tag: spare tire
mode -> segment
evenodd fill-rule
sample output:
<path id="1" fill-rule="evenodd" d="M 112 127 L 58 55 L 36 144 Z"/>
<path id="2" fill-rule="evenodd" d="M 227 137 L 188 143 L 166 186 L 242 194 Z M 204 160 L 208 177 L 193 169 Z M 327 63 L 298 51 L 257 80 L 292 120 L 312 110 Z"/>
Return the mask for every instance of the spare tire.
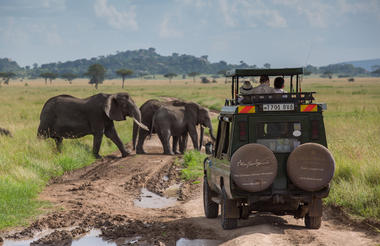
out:
<path id="1" fill-rule="evenodd" d="M 299 146 L 291 152 L 287 161 L 287 172 L 288 176 L 293 183 L 299 188 L 311 192 L 320 190 L 328 185 L 332 178 L 334 174 L 335 168 L 335 162 L 333 157 L 329 150 L 325 147 L 319 144 L 315 143 L 306 143 Z"/>
<path id="2" fill-rule="evenodd" d="M 270 149 L 263 145 L 254 143 L 250 143 L 243 146 L 236 150 L 232 156 L 230 169 L 232 178 L 238 187 L 246 191 L 253 192 L 263 191 L 269 187 L 273 182 L 277 175 L 278 166 L 276 157 Z"/>

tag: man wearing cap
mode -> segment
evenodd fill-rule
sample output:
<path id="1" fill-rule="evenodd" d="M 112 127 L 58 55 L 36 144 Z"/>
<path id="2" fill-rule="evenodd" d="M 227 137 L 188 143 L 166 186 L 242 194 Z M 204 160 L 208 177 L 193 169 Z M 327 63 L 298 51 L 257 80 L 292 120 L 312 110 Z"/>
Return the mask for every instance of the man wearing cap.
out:
<path id="1" fill-rule="evenodd" d="M 262 75 L 260 78 L 260 85 L 257 85 L 259 86 L 253 88 L 252 91 L 253 94 L 268 94 L 275 93 L 274 89 L 270 87 L 270 83 L 269 78 L 267 75 Z"/>

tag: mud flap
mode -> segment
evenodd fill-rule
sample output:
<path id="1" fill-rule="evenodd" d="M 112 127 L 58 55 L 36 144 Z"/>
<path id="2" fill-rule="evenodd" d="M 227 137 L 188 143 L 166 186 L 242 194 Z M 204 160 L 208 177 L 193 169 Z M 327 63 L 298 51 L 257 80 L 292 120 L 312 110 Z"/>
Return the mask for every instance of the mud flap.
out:
<path id="1" fill-rule="evenodd" d="M 225 212 L 225 218 L 234 218 L 239 219 L 240 217 L 240 211 L 238 201 L 234 200 L 226 199 L 225 202 L 225 208 L 224 206 Z"/>
<path id="2" fill-rule="evenodd" d="M 311 204 L 309 204 L 309 210 L 308 215 L 314 217 L 321 217 L 322 215 L 322 199 L 314 197 Z"/>

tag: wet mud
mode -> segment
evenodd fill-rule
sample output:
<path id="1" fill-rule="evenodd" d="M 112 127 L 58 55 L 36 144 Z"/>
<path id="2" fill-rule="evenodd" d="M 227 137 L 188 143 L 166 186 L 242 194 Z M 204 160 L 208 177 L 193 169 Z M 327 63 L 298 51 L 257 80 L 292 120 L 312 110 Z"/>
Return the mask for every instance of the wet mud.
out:
<path id="1" fill-rule="evenodd" d="M 367 229 L 354 227 L 346 220 L 339 221 L 332 215 L 336 212 L 326 210 L 321 230 L 306 230 L 302 221 L 287 216 L 257 215 L 239 223 L 239 229 L 228 231 L 221 230 L 220 218 L 208 219 L 204 217 L 201 183 L 185 182 L 180 178 L 181 172 L 180 167 L 176 164 L 181 156 L 161 155 L 162 147 L 156 136 L 146 142 L 146 155 L 131 155 L 126 158 L 120 158 L 118 153 L 105 157 L 89 166 L 67 173 L 51 182 L 40 195 L 39 200 L 49 201 L 52 205 L 51 209 L 34 220 L 26 227 L 0 232 L 0 246 L 37 245 L 76 245 L 80 246 L 95 245 L 252 245 L 346 245 L 378 245 L 380 241 L 378 234 L 370 234 Z M 154 198 L 164 201 L 162 206 L 150 208 L 158 202 Z M 148 202 L 148 206 L 138 204 L 143 200 Z"/>

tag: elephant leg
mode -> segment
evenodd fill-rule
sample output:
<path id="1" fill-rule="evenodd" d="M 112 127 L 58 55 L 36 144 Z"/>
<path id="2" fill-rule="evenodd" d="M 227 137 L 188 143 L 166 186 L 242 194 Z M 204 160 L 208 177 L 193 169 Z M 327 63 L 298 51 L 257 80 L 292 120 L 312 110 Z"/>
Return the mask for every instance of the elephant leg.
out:
<path id="1" fill-rule="evenodd" d="M 189 134 L 192 140 L 193 144 L 195 150 L 199 150 L 198 145 L 198 136 L 197 131 L 195 126 L 189 126 Z"/>
<path id="2" fill-rule="evenodd" d="M 119 149 L 122 155 L 122 157 L 125 157 L 129 155 L 130 153 L 130 151 L 125 148 L 114 127 L 115 126 L 113 126 L 106 129 L 105 128 L 105 133 L 106 137 L 112 140 Z"/>
<path id="3" fill-rule="evenodd" d="M 178 136 L 173 136 L 173 143 L 172 150 L 174 154 L 180 154 L 179 150 L 178 152 L 177 149 L 179 138 Z"/>
<path id="4" fill-rule="evenodd" d="M 57 137 L 55 138 L 54 138 L 56 145 L 57 151 L 60 152 L 62 151 L 62 144 L 63 138 L 61 137 Z"/>
<path id="5" fill-rule="evenodd" d="M 97 134 L 93 134 L 93 155 L 98 159 L 102 157 L 99 154 L 100 147 L 102 140 L 103 134 L 101 133 L 95 133 Z"/>
<path id="6" fill-rule="evenodd" d="M 170 148 L 170 135 L 171 135 L 169 130 L 160 130 L 158 134 L 160 139 L 163 146 L 164 152 L 164 154 L 170 155 L 174 155 Z"/>
<path id="7" fill-rule="evenodd" d="M 141 129 L 140 128 L 139 133 L 138 142 L 136 148 L 136 153 L 139 154 L 145 154 L 145 152 L 143 148 L 143 145 L 146 138 L 149 134 L 149 132 Z"/>
<path id="8" fill-rule="evenodd" d="M 180 144 L 179 146 L 181 155 L 182 154 L 184 154 L 185 150 L 186 152 L 188 139 L 188 135 L 186 132 L 186 134 L 181 136 L 180 139 Z"/>

